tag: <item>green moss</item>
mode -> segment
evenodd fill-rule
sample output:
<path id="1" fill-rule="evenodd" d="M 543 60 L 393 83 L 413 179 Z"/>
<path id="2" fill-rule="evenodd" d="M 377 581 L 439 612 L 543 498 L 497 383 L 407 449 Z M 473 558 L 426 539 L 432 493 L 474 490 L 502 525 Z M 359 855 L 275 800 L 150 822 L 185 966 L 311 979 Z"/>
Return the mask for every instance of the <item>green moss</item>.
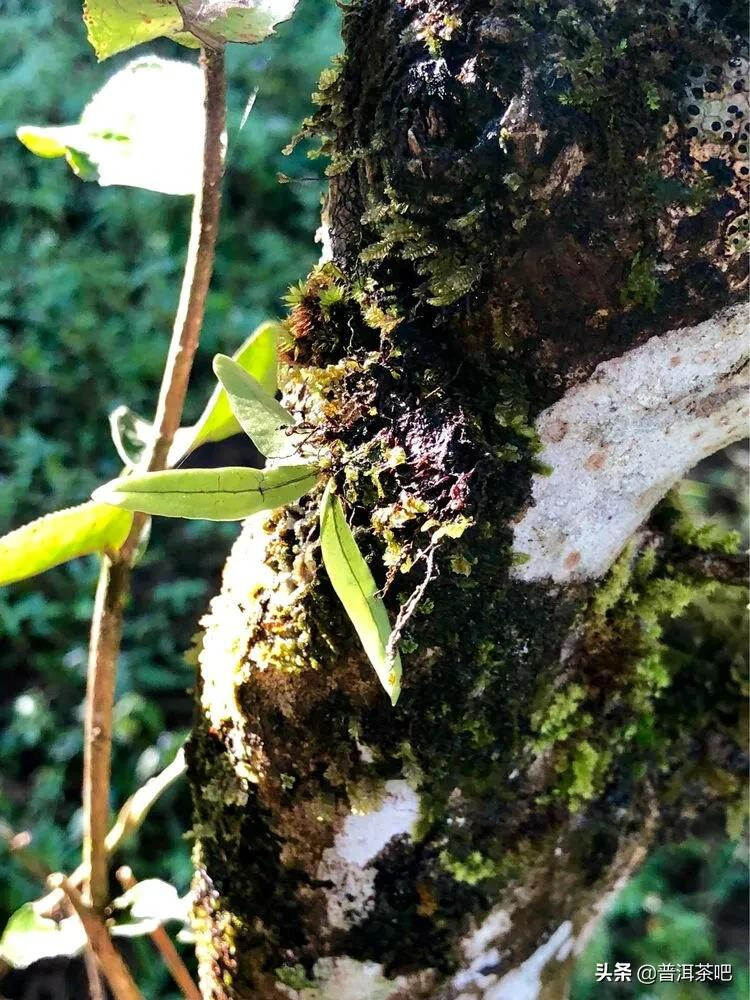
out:
<path id="1" fill-rule="evenodd" d="M 620 298 L 623 305 L 641 305 L 650 310 L 654 311 L 660 292 L 660 286 L 654 272 L 655 258 L 644 255 L 642 251 L 638 251 L 632 261 Z"/>
<path id="2" fill-rule="evenodd" d="M 500 870 L 498 865 L 490 859 L 485 857 L 478 851 L 472 851 L 465 858 L 461 859 L 452 855 L 447 851 L 442 851 L 439 856 L 441 866 L 457 881 L 473 886 L 484 880 L 497 877 Z"/>
<path id="3" fill-rule="evenodd" d="M 315 983 L 308 978 L 305 968 L 300 964 L 296 964 L 291 966 L 284 966 L 280 967 L 275 970 L 276 978 L 282 983 L 292 989 L 299 990 L 315 988 Z"/>
<path id="4" fill-rule="evenodd" d="M 552 702 L 534 713 L 531 718 L 532 727 L 537 734 L 534 744 L 535 751 L 540 752 L 562 741 L 567 740 L 576 729 L 589 726 L 592 721 L 591 716 L 585 713 L 578 719 L 578 711 L 587 694 L 585 687 L 578 683 L 573 683 L 554 695 Z"/>

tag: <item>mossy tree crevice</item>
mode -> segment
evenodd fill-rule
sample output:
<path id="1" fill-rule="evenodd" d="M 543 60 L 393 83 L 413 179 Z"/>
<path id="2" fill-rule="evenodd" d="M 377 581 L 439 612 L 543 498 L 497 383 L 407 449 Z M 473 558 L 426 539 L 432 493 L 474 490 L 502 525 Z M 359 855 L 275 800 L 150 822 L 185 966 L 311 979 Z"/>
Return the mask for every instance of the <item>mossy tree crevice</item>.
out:
<path id="1" fill-rule="evenodd" d="M 483 977 L 493 983 L 526 961 L 566 919 L 580 932 L 607 891 L 639 861 L 647 843 L 715 800 L 718 811 L 736 799 L 739 786 L 737 662 L 704 659 L 701 649 L 719 626 L 703 613 L 701 640 L 677 651 L 666 623 L 712 595 L 738 593 L 699 569 L 705 544 L 669 502 L 623 554 L 605 582 L 524 582 L 514 576 L 513 525 L 531 499 L 531 476 L 541 470 L 534 418 L 598 365 L 668 330 L 694 326 L 740 298 L 744 274 L 733 240 L 743 211 L 739 147 L 746 141 L 740 117 L 718 140 L 691 123 L 685 88 L 705 66 L 721 98 L 734 89 L 741 60 L 738 12 L 708 3 L 416 2 L 358 0 L 344 14 L 344 54 L 320 81 L 317 112 L 302 127 L 332 160 L 325 219 L 331 256 L 292 292 L 282 359 L 283 393 L 309 443 L 324 449 L 350 521 L 384 596 L 393 623 L 402 614 L 403 691 L 396 709 L 390 707 L 321 568 L 315 494 L 282 511 L 249 519 L 226 566 L 222 591 L 212 602 L 199 652 L 198 720 L 188 751 L 196 808 L 196 926 L 205 997 L 364 996 L 360 970 L 374 962 L 368 996 L 482 996 L 482 978 L 455 980 L 472 962 L 471 932 L 502 910 Z M 383 843 L 366 825 L 370 815 L 389 833 Z"/>

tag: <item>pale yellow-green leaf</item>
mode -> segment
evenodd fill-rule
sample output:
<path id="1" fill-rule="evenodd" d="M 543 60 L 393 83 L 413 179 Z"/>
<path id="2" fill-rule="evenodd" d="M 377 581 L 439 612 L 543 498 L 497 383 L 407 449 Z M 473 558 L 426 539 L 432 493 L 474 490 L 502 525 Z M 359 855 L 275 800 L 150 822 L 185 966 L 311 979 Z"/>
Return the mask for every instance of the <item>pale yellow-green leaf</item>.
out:
<path id="1" fill-rule="evenodd" d="M 248 373 L 235 361 L 223 355 L 216 355 L 213 365 L 216 375 L 227 394 L 232 411 L 241 427 L 254 443 L 261 454 L 269 458 L 279 458 L 289 454 L 289 444 L 283 429 L 295 423 L 292 415 Z"/>
<path id="2" fill-rule="evenodd" d="M 78 124 L 46 127 L 23 125 L 17 131 L 17 137 L 31 151 L 43 157 L 65 156 L 74 172 L 84 180 L 97 180 L 100 185 L 127 185 L 175 195 L 195 194 L 201 183 L 204 122 L 204 82 L 200 70 L 193 64 L 148 56 L 134 60 L 112 76 L 85 107 Z"/>
<path id="3" fill-rule="evenodd" d="M 77 916 L 69 916 L 59 923 L 38 913 L 32 903 L 26 903 L 12 914 L 0 939 L 0 958 L 14 968 L 25 968 L 42 959 L 64 956 L 73 957 L 82 950 L 86 942 L 86 934 Z"/>
<path id="4" fill-rule="evenodd" d="M 240 432 L 242 428 L 233 413 L 225 389 L 219 384 L 215 388 L 198 421 L 193 425 L 178 429 L 170 449 L 168 463 L 170 467 L 177 466 L 184 457 L 202 444 L 220 441 Z M 255 379 L 272 397 L 277 388 L 277 341 L 281 328 L 279 323 L 265 322 L 255 329 L 232 356 L 232 360 Z M 126 466 L 134 467 L 140 462 L 153 435 L 153 426 L 125 406 L 119 406 L 110 415 L 111 434 L 116 448 Z"/>
<path id="5" fill-rule="evenodd" d="M 184 36 L 183 19 L 177 4 L 169 0 L 84 0 L 83 15 L 89 40 L 100 61 L 117 53 L 161 36 L 177 39 L 184 44 L 195 46 L 199 43 L 193 36 Z"/>
<path id="6" fill-rule="evenodd" d="M 279 336 L 282 331 L 281 325 L 275 322 L 265 322 L 256 328 L 236 352 L 232 355 L 232 359 L 258 382 L 266 392 L 273 396 L 277 389 L 277 345 Z M 217 385 L 200 418 L 194 426 L 194 435 L 190 451 L 201 444 L 212 441 L 219 441 L 239 432 L 242 428 L 234 415 L 226 392 L 222 386 Z"/>
<path id="7" fill-rule="evenodd" d="M 97 552 L 116 551 L 128 536 L 132 522 L 132 514 L 108 505 L 90 502 L 79 506 L 52 513 L 30 523 L 0 538 L 0 586 L 30 577 L 77 557 Z"/>
<path id="8" fill-rule="evenodd" d="M 129 476 L 114 480 L 94 492 L 94 500 L 131 510 L 156 515 L 221 521 L 242 519 L 260 510 L 272 509 L 293 502 L 312 489 L 319 477 L 316 466 L 304 464 L 278 466 L 260 470 L 243 467 L 233 467 L 214 469 L 180 469 Z"/>
<path id="9" fill-rule="evenodd" d="M 341 503 L 333 491 L 334 485 L 332 479 L 325 489 L 320 511 L 320 527 L 323 562 L 334 590 L 351 620 L 366 653 L 393 705 L 397 702 L 400 693 L 402 666 L 398 651 L 391 660 L 387 650 L 391 629 L 385 605 L 377 593 L 376 583 L 347 523 Z"/>
<path id="10" fill-rule="evenodd" d="M 231 42 L 259 43 L 272 33 L 276 24 L 291 17 L 298 0 L 184 0 L 180 3 L 175 0 L 84 0 L 84 17 L 90 42 L 100 60 L 163 35 L 185 45 L 196 47 L 200 39 L 216 45 Z"/>

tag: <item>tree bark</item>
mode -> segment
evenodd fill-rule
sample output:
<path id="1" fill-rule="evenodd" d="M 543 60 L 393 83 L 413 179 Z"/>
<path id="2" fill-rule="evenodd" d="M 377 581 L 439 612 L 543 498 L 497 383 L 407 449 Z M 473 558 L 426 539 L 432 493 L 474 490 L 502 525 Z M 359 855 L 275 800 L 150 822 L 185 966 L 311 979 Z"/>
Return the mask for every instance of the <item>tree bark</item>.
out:
<path id="1" fill-rule="evenodd" d="M 712 539 L 693 528 L 671 500 L 651 510 L 692 463 L 741 436 L 745 355 L 739 309 L 745 277 L 747 110 L 740 4 L 630 0 L 473 0 L 356 0 L 344 12 L 344 54 L 321 80 L 316 113 L 302 128 L 331 159 L 325 242 L 327 258 L 296 294 L 283 353 L 283 396 L 330 465 L 352 527 L 384 594 L 392 623 L 430 577 L 402 631 L 403 692 L 392 709 L 321 569 L 315 494 L 288 508 L 247 520 L 207 617 L 199 655 L 198 714 L 187 755 L 195 802 L 195 929 L 204 997 L 375 1000 L 565 997 L 571 962 L 612 891 L 632 873 L 653 841 L 723 817 L 738 801 L 743 771 L 738 664 L 715 648 L 733 586 L 710 568 Z M 693 606 L 701 610 L 689 640 L 667 624 Z"/>

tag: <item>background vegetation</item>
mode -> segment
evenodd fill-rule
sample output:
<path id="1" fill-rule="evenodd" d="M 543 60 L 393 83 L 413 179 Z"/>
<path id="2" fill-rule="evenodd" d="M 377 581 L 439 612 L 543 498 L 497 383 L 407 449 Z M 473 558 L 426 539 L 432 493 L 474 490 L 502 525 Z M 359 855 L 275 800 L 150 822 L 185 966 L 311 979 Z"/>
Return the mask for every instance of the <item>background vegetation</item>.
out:
<path id="1" fill-rule="evenodd" d="M 120 466 L 109 437 L 107 413 L 121 402 L 151 416 L 177 298 L 187 236 L 189 201 L 129 188 L 103 189 L 77 181 L 62 161 L 44 162 L 28 154 L 13 137 L 19 123 L 60 124 L 75 121 L 88 98 L 132 53 L 98 66 L 86 42 L 77 2 L 4 0 L 0 52 L 0 477 L 0 534 L 54 508 L 82 502 L 96 484 L 115 476 Z M 323 163 L 280 153 L 305 114 L 320 70 L 339 47 L 338 10 L 332 0 L 302 0 L 298 13 L 270 41 L 254 47 L 229 47 L 229 156 L 216 271 L 186 417 L 196 417 L 213 383 L 209 360 L 216 351 L 231 353 L 258 321 L 281 313 L 285 287 L 305 274 L 320 252 L 311 239 L 318 222 Z M 0 592 L 0 639 L 3 697 L 0 706 L 0 816 L 15 829 L 33 830 L 35 847 L 52 869 L 72 869 L 80 849 L 81 716 L 85 683 L 86 642 L 96 574 L 96 560 L 86 558 Z M 201 614 L 215 589 L 236 525 L 155 520 L 149 551 L 136 574 L 118 679 L 112 808 L 170 760 L 190 725 L 193 666 L 185 655 Z M 635 884 L 625 890 L 607 926 L 582 961 L 576 989 L 577 1000 L 608 995 L 592 982 L 595 961 L 670 962 L 739 961 L 746 937 L 747 865 L 734 848 L 705 841 L 655 856 Z M 122 858 L 140 877 L 159 876 L 186 890 L 190 879 L 189 802 L 184 784 L 167 794 Z M 684 490 L 691 505 L 738 522 L 744 451 L 738 449 L 706 467 Z M 0 847 L 0 920 L 39 892 L 32 878 Z M 690 998 L 747 996 L 747 978 L 737 965 L 736 981 L 722 991 L 695 988 L 613 991 L 611 995 Z M 140 943 L 138 976 L 146 997 L 168 998 L 170 990 L 146 943 Z M 166 42 L 150 49 L 175 59 L 194 56 Z M 248 123 L 239 131 L 244 105 L 256 86 L 260 90 Z M 292 183 L 278 183 L 280 170 Z"/>

